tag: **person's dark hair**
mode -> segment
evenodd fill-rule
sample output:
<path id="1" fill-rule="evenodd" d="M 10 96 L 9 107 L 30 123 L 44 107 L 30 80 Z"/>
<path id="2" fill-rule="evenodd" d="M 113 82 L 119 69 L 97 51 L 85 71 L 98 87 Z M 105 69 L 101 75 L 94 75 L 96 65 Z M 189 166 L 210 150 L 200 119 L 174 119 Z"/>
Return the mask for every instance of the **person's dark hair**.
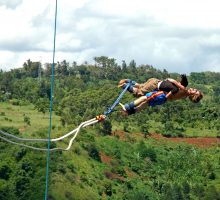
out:
<path id="1" fill-rule="evenodd" d="M 181 86 L 182 84 L 185 88 L 186 87 L 188 86 L 188 82 L 187 78 L 185 74 L 181 74 L 181 82 L 180 80 Z"/>
<path id="2" fill-rule="evenodd" d="M 189 99 L 194 103 L 198 103 L 203 97 L 203 93 L 200 91 L 199 90 L 199 94 L 193 94 L 189 96 Z"/>

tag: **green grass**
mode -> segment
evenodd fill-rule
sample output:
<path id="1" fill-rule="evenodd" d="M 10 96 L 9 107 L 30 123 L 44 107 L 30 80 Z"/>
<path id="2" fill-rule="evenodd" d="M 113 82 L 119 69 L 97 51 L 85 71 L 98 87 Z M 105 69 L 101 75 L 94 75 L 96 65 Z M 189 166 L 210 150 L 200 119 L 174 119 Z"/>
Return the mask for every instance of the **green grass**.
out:
<path id="1" fill-rule="evenodd" d="M 185 133 L 187 136 L 194 137 L 216 137 L 217 135 L 217 131 L 212 129 L 208 129 L 192 128 L 187 128 Z"/>
<path id="2" fill-rule="evenodd" d="M 185 127 L 184 126 L 185 130 L 183 133 L 185 136 L 190 137 L 216 137 L 218 132 L 216 129 L 205 127 L 204 126 L 201 128 L 196 126 L 193 128 L 189 127 Z M 151 133 L 155 133 L 162 134 L 163 124 L 159 122 L 155 122 L 154 120 L 150 120 L 146 122 L 149 126 L 149 127 L 148 131 Z M 134 133 L 141 132 L 140 125 L 138 127 L 137 123 L 135 126 L 130 125 L 132 124 L 127 123 L 127 128 L 129 132 Z M 114 121 L 112 128 L 113 131 L 118 130 L 124 130 L 124 124 L 126 124 L 122 122 L 120 123 L 116 121 Z M 178 123 L 174 124 L 175 127 L 178 127 Z"/>
<path id="3" fill-rule="evenodd" d="M 31 135 L 35 132 L 41 130 L 47 130 L 49 126 L 49 112 L 48 112 L 44 114 L 40 112 L 37 111 L 32 104 L 27 105 L 23 106 L 12 105 L 12 104 L 4 102 L 1 102 L 0 107 L 0 126 L 3 127 L 13 127 L 18 128 L 20 132 L 24 135 Z M 53 129 L 51 133 L 52 134 L 56 135 L 61 127 L 60 120 L 60 118 L 54 114 L 52 116 L 52 123 Z M 25 116 L 29 118 L 30 120 L 30 125 L 23 121 Z M 48 106 L 48 111 L 49 109 L 49 104 Z"/>

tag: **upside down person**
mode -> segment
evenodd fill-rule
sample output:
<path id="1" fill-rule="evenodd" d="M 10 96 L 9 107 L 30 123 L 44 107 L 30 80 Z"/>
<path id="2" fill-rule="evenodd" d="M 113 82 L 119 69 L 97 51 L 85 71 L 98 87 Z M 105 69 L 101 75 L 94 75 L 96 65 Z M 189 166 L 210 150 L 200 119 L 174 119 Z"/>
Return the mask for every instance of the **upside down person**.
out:
<path id="1" fill-rule="evenodd" d="M 184 98 L 189 97 L 189 98 L 192 102 L 197 103 L 203 98 L 203 94 L 198 90 L 197 89 L 189 88 L 190 89 L 178 91 L 176 94 L 172 95 L 169 94 L 169 91 L 168 93 L 163 91 L 156 91 L 150 92 L 145 95 L 140 97 L 134 101 L 128 104 L 123 105 L 123 104 L 119 103 L 122 107 L 124 114 L 129 115 L 133 114 L 140 111 L 148 106 L 152 106 L 161 105 L 165 103 L 166 103 L 166 101 L 178 100 Z"/>
<path id="2" fill-rule="evenodd" d="M 123 104 L 120 103 L 121 107 L 122 105 L 123 113 L 126 115 L 130 115 L 140 111 L 148 106 L 152 106 L 161 105 L 165 103 L 168 101 L 176 100 L 188 97 L 192 102 L 197 103 L 203 98 L 203 94 L 199 90 L 191 88 L 183 90 L 181 90 L 173 95 L 169 93 L 171 92 L 157 91 L 150 92 L 145 95 L 140 97 L 134 101 L 128 104 L 123 105 Z"/>

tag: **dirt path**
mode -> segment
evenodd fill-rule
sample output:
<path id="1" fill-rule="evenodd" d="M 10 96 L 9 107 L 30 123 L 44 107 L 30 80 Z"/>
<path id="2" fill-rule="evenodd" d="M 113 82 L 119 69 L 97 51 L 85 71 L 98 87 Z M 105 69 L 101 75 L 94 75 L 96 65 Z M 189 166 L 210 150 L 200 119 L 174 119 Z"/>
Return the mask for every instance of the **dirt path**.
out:
<path id="1" fill-rule="evenodd" d="M 153 133 L 146 137 L 148 137 L 153 138 L 157 140 L 161 140 L 170 141 L 177 143 L 185 142 L 186 143 L 191 144 L 198 147 L 205 148 L 209 147 L 216 146 L 220 145 L 220 138 L 208 137 L 199 137 L 181 138 L 176 138 L 178 137 L 172 138 L 173 137 L 168 138 L 163 136 L 159 134 Z M 111 134 L 115 136 L 117 135 L 122 140 L 126 140 L 126 133 L 123 131 L 115 131 Z M 143 137 L 145 136 L 141 133 L 131 133 L 133 134 L 129 134 L 132 138 L 132 135 L 136 137 Z"/>
<path id="2" fill-rule="evenodd" d="M 219 144 L 220 144 L 220 138 L 208 137 L 198 137 L 182 138 L 177 138 L 179 137 L 171 138 L 173 137 L 169 138 L 165 137 L 159 134 L 154 133 L 150 135 L 150 137 L 156 139 L 160 140 L 161 139 L 171 141 L 177 143 L 185 142 L 186 143 L 191 144 L 198 147 L 205 148 L 209 147 L 216 146 Z"/>

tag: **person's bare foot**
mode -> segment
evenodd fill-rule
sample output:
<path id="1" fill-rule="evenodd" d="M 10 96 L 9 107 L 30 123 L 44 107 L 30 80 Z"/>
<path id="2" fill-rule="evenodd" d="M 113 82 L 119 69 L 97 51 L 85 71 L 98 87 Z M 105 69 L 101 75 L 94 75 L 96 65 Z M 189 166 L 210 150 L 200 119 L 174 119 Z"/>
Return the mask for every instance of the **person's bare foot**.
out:
<path id="1" fill-rule="evenodd" d="M 125 107 L 122 103 L 119 103 L 119 104 L 121 107 L 120 113 L 125 116 L 128 116 L 128 113 Z"/>
<path id="2" fill-rule="evenodd" d="M 120 82 L 118 84 L 118 88 L 123 88 L 124 85 L 128 83 L 128 79 L 124 79 L 120 80 Z"/>
<path id="3" fill-rule="evenodd" d="M 126 112 L 126 110 L 125 106 L 121 103 L 119 103 L 119 104 L 124 111 Z"/>

